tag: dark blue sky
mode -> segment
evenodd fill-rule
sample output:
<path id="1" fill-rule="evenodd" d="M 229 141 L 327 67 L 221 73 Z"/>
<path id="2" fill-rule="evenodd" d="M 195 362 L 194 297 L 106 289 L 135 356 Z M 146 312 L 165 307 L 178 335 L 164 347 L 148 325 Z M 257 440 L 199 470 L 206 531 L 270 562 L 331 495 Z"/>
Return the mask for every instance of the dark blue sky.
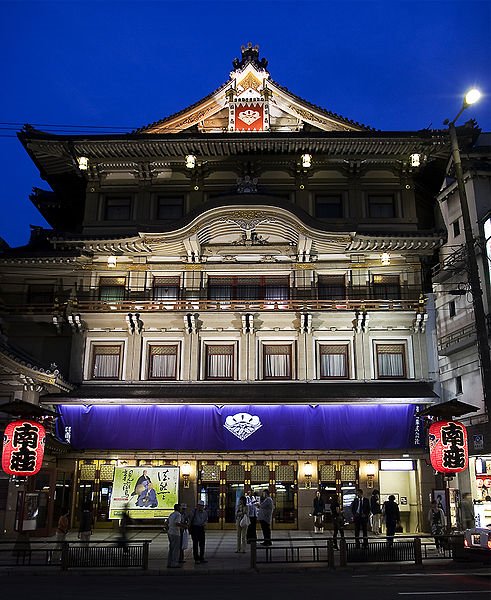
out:
<path id="1" fill-rule="evenodd" d="M 226 2 L 173 0 L 117 2 L 103 0 L 41 1 L 0 1 L 0 40 L 3 91 L 0 96 L 0 119 L 1 123 L 34 124 L 96 126 L 132 129 L 156 121 L 201 99 L 228 79 L 232 58 L 240 56 L 240 46 L 250 41 L 260 46 L 260 54 L 268 59 L 271 78 L 303 98 L 346 117 L 382 130 L 416 130 L 428 127 L 439 128 L 446 117 L 453 118 L 460 108 L 462 94 L 470 87 L 478 85 L 486 97 L 464 114 L 477 120 L 482 130 L 491 131 L 491 3 L 487 0 L 434 0 L 256 1 L 230 0 Z M 29 224 L 46 225 L 28 199 L 32 186 L 47 187 L 8 125 L 2 124 L 0 143 L 3 177 L 0 201 L 0 234 L 12 247 L 28 242 Z"/>

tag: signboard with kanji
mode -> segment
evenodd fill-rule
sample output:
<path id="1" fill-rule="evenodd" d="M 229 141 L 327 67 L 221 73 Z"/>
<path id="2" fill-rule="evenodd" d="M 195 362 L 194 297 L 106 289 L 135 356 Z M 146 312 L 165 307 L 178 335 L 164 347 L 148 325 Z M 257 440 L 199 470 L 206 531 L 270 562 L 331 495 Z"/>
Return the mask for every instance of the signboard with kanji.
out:
<path id="1" fill-rule="evenodd" d="M 465 470 L 468 466 L 468 451 L 467 432 L 465 427 L 462 423 L 454 421 L 439 421 L 432 424 L 429 429 L 429 444 L 431 464 L 436 471 L 446 474 L 454 474 Z"/>
<path id="2" fill-rule="evenodd" d="M 22 477 L 35 475 L 41 468 L 44 455 L 46 433 L 44 427 L 40 423 L 29 420 L 18 420 L 7 425 L 4 433 L 2 459 L 2 469 L 9 475 L 22 476 Z"/>
<path id="3" fill-rule="evenodd" d="M 124 511 L 128 512 L 130 517 L 136 519 L 150 519 L 163 518 L 169 516 L 178 500 L 179 468 L 175 466 L 145 467 L 126 466 L 126 467 L 115 467 L 109 515 L 109 519 L 117 519 L 121 517 Z"/>

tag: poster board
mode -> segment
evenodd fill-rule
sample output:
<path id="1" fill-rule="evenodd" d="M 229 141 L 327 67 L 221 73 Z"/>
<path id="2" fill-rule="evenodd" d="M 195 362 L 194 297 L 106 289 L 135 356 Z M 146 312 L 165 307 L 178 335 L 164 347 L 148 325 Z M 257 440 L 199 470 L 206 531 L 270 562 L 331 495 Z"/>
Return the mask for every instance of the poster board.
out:
<path id="1" fill-rule="evenodd" d="M 173 466 L 147 467 L 127 466 L 123 467 L 116 467 L 114 471 L 113 486 L 109 511 L 109 519 L 119 519 L 126 509 L 132 519 L 161 519 L 169 516 L 178 500 L 179 467 Z"/>

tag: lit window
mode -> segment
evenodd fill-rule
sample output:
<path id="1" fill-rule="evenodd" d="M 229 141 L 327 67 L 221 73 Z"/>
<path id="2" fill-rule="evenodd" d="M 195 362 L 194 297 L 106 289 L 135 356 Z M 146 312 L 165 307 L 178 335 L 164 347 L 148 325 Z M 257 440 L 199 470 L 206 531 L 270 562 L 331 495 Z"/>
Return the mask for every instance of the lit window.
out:
<path id="1" fill-rule="evenodd" d="M 206 345 L 206 371 L 205 375 L 206 379 L 225 379 L 229 380 L 233 379 L 234 369 L 234 345 Z"/>
<path id="2" fill-rule="evenodd" d="M 152 345 L 150 347 L 149 359 L 148 378 L 151 379 L 176 380 L 177 376 L 178 345 Z"/>
<path id="3" fill-rule="evenodd" d="M 104 302 L 118 302 L 125 299 L 126 291 L 126 281 L 124 277 L 101 277 L 99 283 L 99 299 Z"/>
<path id="4" fill-rule="evenodd" d="M 120 371 L 121 349 L 121 345 L 95 345 L 93 348 L 93 355 L 91 377 L 93 379 L 111 379 L 115 380 L 120 379 Z"/>
<path id="5" fill-rule="evenodd" d="M 320 375 L 321 379 L 334 379 L 348 378 L 348 345 L 326 345 L 322 344 L 320 347 Z"/>
<path id="6" fill-rule="evenodd" d="M 393 379 L 406 378 L 405 353 L 405 348 L 403 344 L 376 344 L 376 353 L 378 374 L 378 378 Z"/>
<path id="7" fill-rule="evenodd" d="M 265 345 L 263 351 L 264 364 L 263 368 L 264 378 L 265 380 L 278 379 L 292 379 L 292 345 Z"/>
<path id="8" fill-rule="evenodd" d="M 154 277 L 153 286 L 153 300 L 179 300 L 180 284 L 180 276 L 172 277 L 156 277 Z"/>

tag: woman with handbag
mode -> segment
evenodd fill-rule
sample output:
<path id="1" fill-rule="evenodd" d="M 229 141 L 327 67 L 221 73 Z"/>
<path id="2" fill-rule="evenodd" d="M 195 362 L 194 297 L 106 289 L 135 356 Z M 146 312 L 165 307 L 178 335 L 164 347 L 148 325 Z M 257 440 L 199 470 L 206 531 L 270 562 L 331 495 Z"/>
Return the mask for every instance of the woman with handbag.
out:
<path id="1" fill-rule="evenodd" d="M 236 510 L 236 518 L 237 540 L 237 546 L 236 553 L 246 553 L 247 534 L 247 530 L 250 524 L 250 519 L 248 515 L 248 511 L 249 512 L 245 496 L 244 495 L 239 498 L 239 503 Z"/>

